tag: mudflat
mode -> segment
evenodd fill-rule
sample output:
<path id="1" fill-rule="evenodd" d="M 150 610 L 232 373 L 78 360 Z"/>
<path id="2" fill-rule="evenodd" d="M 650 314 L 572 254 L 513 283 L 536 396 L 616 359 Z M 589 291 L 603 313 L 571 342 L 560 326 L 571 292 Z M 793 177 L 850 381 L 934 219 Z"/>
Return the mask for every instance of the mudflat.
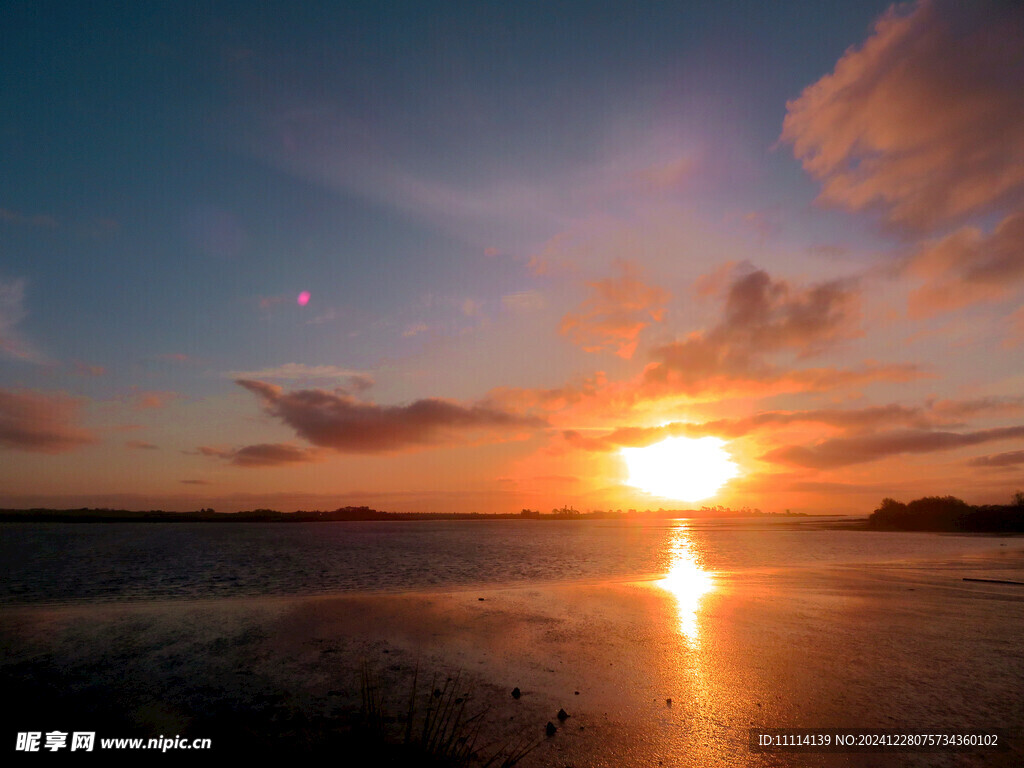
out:
<path id="1" fill-rule="evenodd" d="M 466 717 L 478 716 L 476 742 L 482 757 L 532 746 L 520 766 L 873 765 L 1016 765 L 1022 758 L 1019 724 L 1024 722 L 1024 664 L 1017 645 L 1024 622 L 1024 586 L 964 581 L 964 577 L 1021 579 L 1024 557 L 1015 552 L 997 560 L 973 559 L 965 572 L 923 564 L 777 569 L 638 582 L 565 583 L 452 591 L 0 607 L 3 689 L 20 709 L 6 739 L 21 731 L 96 731 L 97 738 L 126 736 L 210 738 L 214 752 L 329 753 L 347 748 L 358 735 L 370 762 L 376 745 L 401 740 L 409 711 L 421 719 L 439 692 L 458 698 Z M 1009 752 L 851 754 L 750 752 L 749 728 L 883 729 L 896 732 L 985 733 L 995 728 L 1009 734 Z M 369 742 L 360 710 L 368 688 L 381 711 Z M 426 764 L 429 758 L 403 755 L 401 764 Z"/>

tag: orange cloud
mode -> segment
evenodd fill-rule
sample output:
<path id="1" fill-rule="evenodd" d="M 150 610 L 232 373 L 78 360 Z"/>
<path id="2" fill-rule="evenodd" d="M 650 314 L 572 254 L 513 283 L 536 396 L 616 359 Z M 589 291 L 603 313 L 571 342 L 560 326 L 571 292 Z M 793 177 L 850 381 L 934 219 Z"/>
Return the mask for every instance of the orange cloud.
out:
<path id="1" fill-rule="evenodd" d="M 76 424 L 81 401 L 60 395 L 29 393 L 18 393 L 7 390 L 0 390 L 0 447 L 43 453 L 57 453 L 69 451 L 97 441 L 92 433 Z"/>
<path id="2" fill-rule="evenodd" d="M 877 21 L 872 34 L 861 47 L 848 49 L 832 72 L 804 90 L 800 97 L 788 103 L 782 134 L 809 173 L 822 182 L 822 200 L 854 210 L 878 207 L 891 223 L 927 228 L 1007 204 L 1014 209 L 1024 198 L 1024 59 L 1020 54 L 1024 34 L 1024 4 L 994 0 L 966 2 L 923 0 L 912 6 L 895 6 Z"/>
<path id="3" fill-rule="evenodd" d="M 236 383 L 259 397 L 266 412 L 280 419 L 311 443 L 345 452 L 374 453 L 456 442 L 466 433 L 481 432 L 512 434 L 543 426 L 545 422 L 539 418 L 514 414 L 488 404 L 464 405 L 441 399 L 422 399 L 405 406 L 385 406 L 359 401 L 344 391 L 302 390 L 285 393 L 281 387 L 255 380 L 237 380 Z"/>
<path id="4" fill-rule="evenodd" d="M 629 359 L 637 347 L 639 333 L 653 322 L 661 322 L 665 314 L 664 304 L 671 298 L 668 292 L 658 287 L 647 285 L 639 279 L 636 269 L 628 264 L 619 263 L 621 274 L 615 277 L 588 283 L 592 294 L 574 311 L 566 314 L 562 319 L 559 330 L 564 335 L 569 335 L 576 344 L 591 352 L 614 348 L 617 355 Z"/>

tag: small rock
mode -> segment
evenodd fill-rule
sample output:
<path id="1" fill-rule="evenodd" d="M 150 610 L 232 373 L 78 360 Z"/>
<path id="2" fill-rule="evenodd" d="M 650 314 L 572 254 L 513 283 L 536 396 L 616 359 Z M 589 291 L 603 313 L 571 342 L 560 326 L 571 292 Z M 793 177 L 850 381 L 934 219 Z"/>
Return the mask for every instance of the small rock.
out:
<path id="1" fill-rule="evenodd" d="M 563 722 L 570 716 L 566 713 L 564 709 L 560 708 L 557 714 L 557 719 Z"/>
<path id="2" fill-rule="evenodd" d="M 478 601 L 485 601 L 485 598 L 480 597 L 479 599 L 478 597 Z"/>
<path id="3" fill-rule="evenodd" d="M 511 694 L 512 698 L 516 699 L 518 700 L 521 696 L 521 692 L 519 688 L 515 687 L 512 691 Z"/>
<path id="4" fill-rule="evenodd" d="M 546 726 L 545 732 L 548 737 L 554 736 L 557 731 L 557 727 L 553 723 L 549 721 Z"/>
<path id="5" fill-rule="evenodd" d="M 435 688 L 433 692 L 433 697 L 438 699 L 442 697 L 442 692 L 439 688 Z"/>
<path id="6" fill-rule="evenodd" d="M 577 689 L 577 691 L 574 691 L 574 695 L 580 695 L 580 693 Z"/>
<path id="7" fill-rule="evenodd" d="M 672 700 L 671 698 L 667 698 L 666 701 L 666 705 L 667 707 L 671 707 L 672 705 Z"/>

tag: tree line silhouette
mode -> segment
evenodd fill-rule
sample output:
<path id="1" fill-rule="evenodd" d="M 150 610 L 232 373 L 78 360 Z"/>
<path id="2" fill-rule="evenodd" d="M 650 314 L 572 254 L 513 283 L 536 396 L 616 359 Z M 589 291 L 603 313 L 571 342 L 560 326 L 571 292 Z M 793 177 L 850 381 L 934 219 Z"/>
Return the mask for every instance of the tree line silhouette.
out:
<path id="1" fill-rule="evenodd" d="M 986 532 L 1024 532 L 1024 492 L 1018 491 L 1013 496 L 1011 503 L 1006 505 L 970 505 L 955 496 L 927 496 L 905 503 L 890 498 L 884 498 L 880 506 L 868 518 L 868 528 L 879 530 Z"/>

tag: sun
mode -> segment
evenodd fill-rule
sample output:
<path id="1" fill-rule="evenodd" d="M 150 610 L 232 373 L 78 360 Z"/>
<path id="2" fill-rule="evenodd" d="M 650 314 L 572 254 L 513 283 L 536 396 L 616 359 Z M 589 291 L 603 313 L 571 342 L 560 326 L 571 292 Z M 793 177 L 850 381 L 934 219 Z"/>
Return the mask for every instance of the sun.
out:
<path id="1" fill-rule="evenodd" d="M 724 448 L 725 442 L 715 437 L 705 437 L 697 439 L 675 437 L 642 448 L 622 448 L 621 452 L 629 471 L 628 484 L 653 495 L 675 500 L 693 502 L 712 497 L 727 481 L 739 475 L 739 469 Z"/>

